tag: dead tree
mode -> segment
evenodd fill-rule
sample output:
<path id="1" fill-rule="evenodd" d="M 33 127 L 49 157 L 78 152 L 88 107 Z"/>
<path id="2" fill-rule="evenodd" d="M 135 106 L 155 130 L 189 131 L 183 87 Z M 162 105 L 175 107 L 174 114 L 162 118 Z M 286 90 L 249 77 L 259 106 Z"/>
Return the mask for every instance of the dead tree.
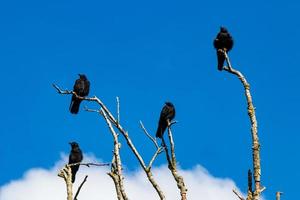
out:
<path id="1" fill-rule="evenodd" d="M 255 113 L 255 108 L 253 104 L 252 97 L 250 91 L 250 85 L 242 73 L 232 67 L 228 56 L 226 52 L 227 51 L 220 50 L 218 50 L 223 52 L 228 66 L 224 66 L 223 69 L 228 72 L 236 76 L 241 82 L 244 88 L 247 102 L 247 106 L 248 114 L 250 120 L 251 126 L 252 146 L 253 168 L 254 187 L 254 191 L 247 192 L 249 193 L 248 194 L 247 200 L 259 200 L 262 191 L 265 190 L 265 187 L 261 187 L 261 174 L 260 153 L 260 145 L 258 135 L 257 125 L 257 121 Z M 244 199 L 241 195 L 237 194 L 237 190 L 234 190 L 234 192 L 241 200 Z"/>
<path id="2" fill-rule="evenodd" d="M 125 139 L 129 147 L 137 159 L 140 165 L 144 171 L 149 181 L 152 185 L 161 200 L 165 200 L 166 199 L 164 194 L 160 187 L 155 180 L 152 173 L 151 168 L 157 156 L 165 150 L 167 157 L 169 169 L 170 169 L 180 191 L 181 197 L 182 200 L 186 200 L 186 194 L 187 190 L 184 183 L 182 176 L 178 175 L 176 167 L 176 159 L 175 155 L 174 144 L 172 134 L 170 127 L 170 123 L 168 129 L 168 134 L 171 146 L 171 152 L 172 158 L 170 158 L 166 144 L 161 148 L 157 143 L 156 139 L 151 136 L 146 130 L 141 121 L 140 124 L 144 132 L 148 138 L 152 141 L 155 146 L 156 150 L 150 161 L 148 165 L 145 164 L 145 162 L 133 143 L 127 131 L 121 126 L 120 121 L 120 104 L 118 96 L 117 99 L 117 117 L 114 117 L 112 113 L 98 97 L 81 97 L 77 95 L 74 91 L 62 90 L 56 85 L 54 83 L 53 86 L 59 94 L 66 95 L 75 95 L 79 99 L 87 101 L 96 102 L 100 107 L 100 109 L 90 109 L 86 108 L 85 110 L 89 112 L 95 112 L 99 114 L 104 118 L 109 130 L 112 134 L 114 141 L 114 153 L 112 162 L 111 171 L 108 175 L 112 178 L 115 185 L 118 200 L 128 200 L 124 187 L 123 181 L 122 168 L 121 160 L 119 151 L 121 146 L 118 140 L 119 134 L 114 130 L 116 129 Z M 70 190 L 66 190 L 69 191 L 70 194 Z"/>

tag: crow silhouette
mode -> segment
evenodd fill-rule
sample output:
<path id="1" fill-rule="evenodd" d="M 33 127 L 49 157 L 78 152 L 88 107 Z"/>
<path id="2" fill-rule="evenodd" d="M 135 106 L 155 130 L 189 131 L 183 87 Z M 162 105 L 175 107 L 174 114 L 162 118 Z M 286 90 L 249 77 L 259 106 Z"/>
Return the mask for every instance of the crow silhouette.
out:
<path id="1" fill-rule="evenodd" d="M 89 94 L 90 84 L 89 80 L 87 78 L 84 74 L 79 74 L 79 79 L 76 80 L 74 85 L 73 90 L 78 96 L 83 97 L 87 96 Z M 71 113 L 73 114 L 77 114 L 79 110 L 80 104 L 82 100 L 77 98 L 73 93 L 71 101 L 70 108 L 69 108 Z"/>
<path id="2" fill-rule="evenodd" d="M 219 32 L 216 37 L 213 44 L 217 51 L 218 66 L 218 70 L 222 71 L 225 59 L 225 56 L 223 51 L 228 52 L 232 49 L 233 45 L 233 39 L 230 34 L 225 27 L 221 27 Z"/>
<path id="3" fill-rule="evenodd" d="M 78 143 L 74 142 L 70 142 L 69 144 L 71 145 L 71 150 L 69 156 L 69 163 L 67 164 L 80 163 L 82 161 L 83 157 L 81 149 L 79 147 Z M 79 165 L 73 165 L 75 166 L 71 166 L 72 178 L 72 183 L 74 183 L 76 174 L 79 168 Z"/>
<path id="4" fill-rule="evenodd" d="M 175 109 L 174 105 L 170 102 L 166 102 L 160 114 L 159 123 L 158 121 L 158 126 L 156 134 L 156 137 L 162 138 L 163 135 L 165 131 L 168 126 L 168 122 L 171 122 L 172 118 L 173 120 L 175 116 Z"/>

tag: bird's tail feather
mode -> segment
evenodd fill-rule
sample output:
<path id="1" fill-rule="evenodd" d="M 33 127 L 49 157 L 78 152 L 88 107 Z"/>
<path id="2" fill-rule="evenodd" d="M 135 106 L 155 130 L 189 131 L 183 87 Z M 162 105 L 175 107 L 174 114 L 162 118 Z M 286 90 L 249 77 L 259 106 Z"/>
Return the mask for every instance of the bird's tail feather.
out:
<path id="1" fill-rule="evenodd" d="M 71 166 L 72 178 L 72 183 L 76 182 L 75 181 L 76 174 L 79 168 L 78 164 L 77 166 Z"/>
<path id="2" fill-rule="evenodd" d="M 79 111 L 79 109 L 81 101 L 80 99 L 73 99 L 73 97 L 70 105 L 70 109 L 69 107 L 71 113 L 73 114 L 77 114 Z"/>
<path id="3" fill-rule="evenodd" d="M 222 71 L 225 60 L 225 56 L 223 52 L 219 50 L 217 51 L 218 65 L 218 70 Z"/>
<path id="4" fill-rule="evenodd" d="M 165 131 L 167 127 L 166 125 L 159 124 L 156 134 L 156 137 L 161 138 L 162 138 L 163 134 Z"/>

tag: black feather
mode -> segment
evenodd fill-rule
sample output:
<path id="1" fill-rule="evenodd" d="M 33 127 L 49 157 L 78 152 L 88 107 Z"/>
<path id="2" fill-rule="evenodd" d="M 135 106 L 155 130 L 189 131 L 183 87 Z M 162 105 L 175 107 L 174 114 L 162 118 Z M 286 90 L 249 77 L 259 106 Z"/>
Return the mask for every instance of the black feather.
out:
<path id="1" fill-rule="evenodd" d="M 79 147 L 78 143 L 74 142 L 72 142 L 70 144 L 71 146 L 71 150 L 69 156 L 69 160 L 68 164 L 80 163 L 82 161 L 83 157 L 81 149 Z M 79 165 L 74 165 L 76 166 L 71 166 L 72 178 L 72 183 L 76 182 L 75 181 L 75 177 L 77 172 L 79 168 Z"/>
<path id="2" fill-rule="evenodd" d="M 221 51 L 229 52 L 232 48 L 234 43 L 232 37 L 225 27 L 221 27 L 219 32 L 216 37 L 213 44 L 214 44 L 214 46 L 217 51 L 218 66 L 218 70 L 222 71 L 224 63 L 225 59 L 225 56 L 223 52 Z"/>
<path id="3" fill-rule="evenodd" d="M 162 109 L 159 120 L 158 125 L 157 131 L 156 133 L 156 137 L 162 138 L 163 135 L 168 126 L 168 120 L 170 123 L 173 118 L 174 120 L 175 114 L 175 109 L 174 105 L 170 102 L 166 102 L 164 107 Z"/>
<path id="4" fill-rule="evenodd" d="M 83 97 L 87 96 L 89 94 L 90 84 L 90 83 L 86 76 L 82 74 L 79 74 L 80 78 L 76 80 L 74 85 L 73 90 L 78 96 Z M 73 93 L 71 101 L 70 108 L 69 108 L 71 113 L 73 114 L 77 114 L 79 111 L 80 104 L 82 100 L 77 98 Z"/>

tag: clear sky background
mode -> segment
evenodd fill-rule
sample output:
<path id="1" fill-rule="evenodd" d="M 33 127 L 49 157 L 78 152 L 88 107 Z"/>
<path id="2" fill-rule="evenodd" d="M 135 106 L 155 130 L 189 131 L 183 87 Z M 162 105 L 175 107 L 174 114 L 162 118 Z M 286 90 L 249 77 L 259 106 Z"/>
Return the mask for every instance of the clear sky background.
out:
<path id="1" fill-rule="evenodd" d="M 154 150 L 152 145 L 139 128 L 138 120 L 142 120 L 149 131 L 155 133 L 160 110 L 166 100 L 172 101 L 176 107 L 178 123 L 173 128 L 178 163 L 184 169 L 189 169 L 198 164 L 203 165 L 213 176 L 231 178 L 244 192 L 247 184 L 247 171 L 252 166 L 250 125 L 246 107 L 246 102 L 242 86 L 237 78 L 230 74 L 217 71 L 215 50 L 211 44 L 221 25 L 226 26 L 233 36 L 235 44 L 230 56 L 233 67 L 242 71 L 250 83 L 259 126 L 258 132 L 261 144 L 262 184 L 268 188 L 263 195 L 268 199 L 275 199 L 275 191 L 284 191 L 283 199 L 298 199 L 300 172 L 299 148 L 300 144 L 299 128 L 300 116 L 299 69 L 300 1 L 207 1 L 203 4 L 199 1 L 153 1 L 149 2 L 133 1 L 52 1 L 48 2 L 34 1 L 12 1 L 0 4 L 0 26 L 1 105 L 0 148 L 0 186 L 21 178 L 25 171 L 35 167 L 50 168 L 60 157 L 61 152 L 68 154 L 70 148 L 68 141 L 78 141 L 84 152 L 91 153 L 105 161 L 111 161 L 112 140 L 103 119 L 94 113 L 87 113 L 82 110 L 75 116 L 69 113 L 70 96 L 59 96 L 50 84 L 54 83 L 71 90 L 78 73 L 85 73 L 91 82 L 90 95 L 96 95 L 103 100 L 112 111 L 116 110 L 115 97 L 119 95 L 121 102 L 121 122 L 146 160 L 150 158 Z M 140 167 L 123 140 L 122 157 L 126 169 L 134 170 Z M 166 162 L 163 155 L 154 163 L 158 167 Z M 81 107 L 98 108 L 95 104 L 84 102 Z"/>

